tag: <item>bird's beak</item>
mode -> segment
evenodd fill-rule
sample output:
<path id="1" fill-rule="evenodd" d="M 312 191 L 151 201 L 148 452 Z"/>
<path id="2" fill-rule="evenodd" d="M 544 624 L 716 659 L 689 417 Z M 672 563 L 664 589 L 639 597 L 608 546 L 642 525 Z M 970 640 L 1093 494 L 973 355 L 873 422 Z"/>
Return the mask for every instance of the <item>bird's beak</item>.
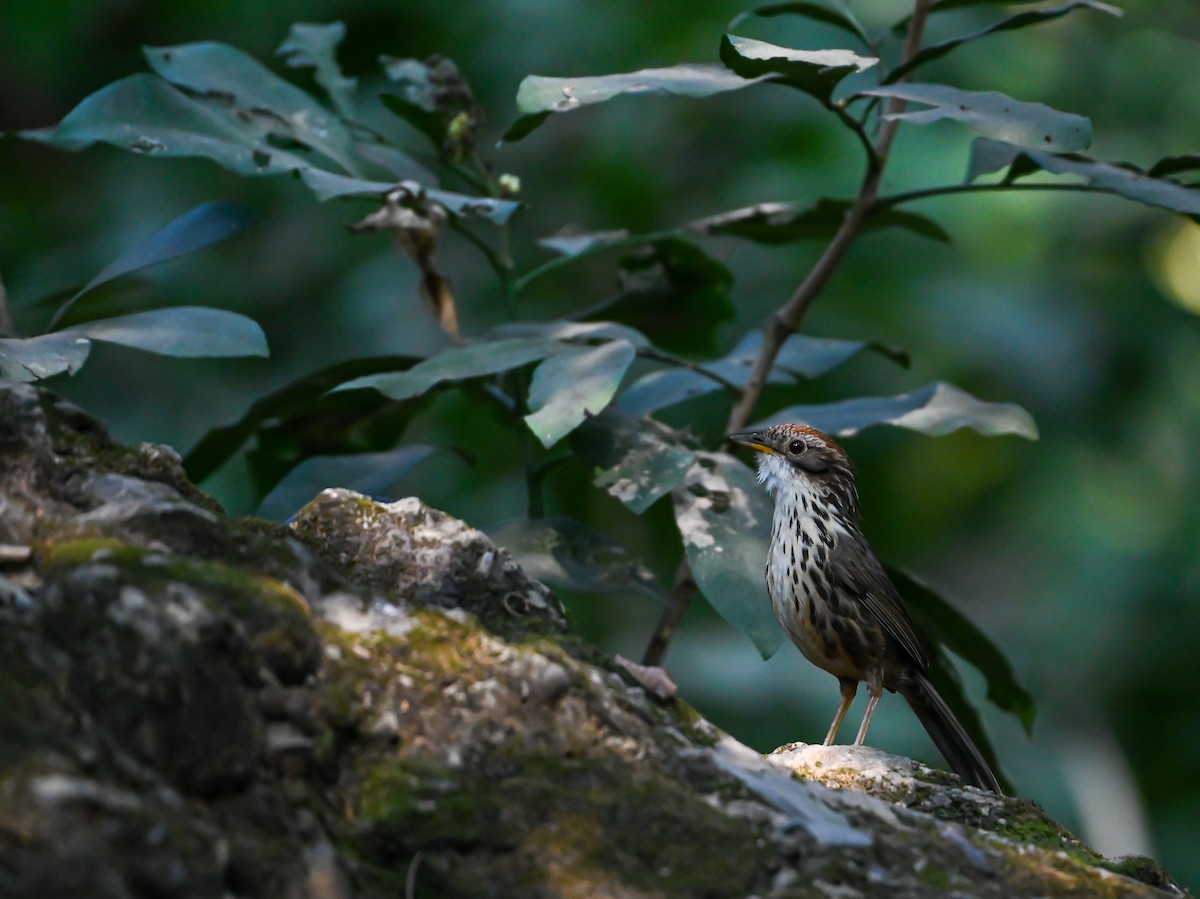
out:
<path id="1" fill-rule="evenodd" d="M 766 435 L 762 432 L 742 432 L 729 435 L 728 439 L 733 442 L 749 447 L 757 451 L 767 453 L 776 453 L 777 451 L 767 443 Z"/>

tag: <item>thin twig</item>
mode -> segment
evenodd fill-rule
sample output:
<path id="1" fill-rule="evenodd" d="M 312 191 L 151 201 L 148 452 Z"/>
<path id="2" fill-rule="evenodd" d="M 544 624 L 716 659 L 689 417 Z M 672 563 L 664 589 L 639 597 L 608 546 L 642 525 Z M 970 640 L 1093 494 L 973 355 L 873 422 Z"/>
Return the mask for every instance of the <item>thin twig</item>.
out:
<path id="1" fill-rule="evenodd" d="M 636 349 L 636 353 L 640 357 L 655 360 L 673 365 L 714 381 L 726 390 L 735 394 L 742 390 L 740 386 L 734 382 L 715 372 L 689 360 L 661 350 L 655 347 L 648 346 Z"/>
<path id="2" fill-rule="evenodd" d="M 405 899 L 414 899 L 416 887 L 416 877 L 423 855 L 422 851 L 418 851 L 413 857 L 407 869 L 405 880 Z"/>
<path id="3" fill-rule="evenodd" d="M 1034 182 L 1020 184 L 999 182 L 982 184 L 960 184 L 916 190 L 878 198 L 873 207 L 871 214 L 910 202 L 933 197 L 966 193 L 978 193 L 1022 190 L 1027 191 L 1043 191 L 1108 192 L 1091 184 Z"/>

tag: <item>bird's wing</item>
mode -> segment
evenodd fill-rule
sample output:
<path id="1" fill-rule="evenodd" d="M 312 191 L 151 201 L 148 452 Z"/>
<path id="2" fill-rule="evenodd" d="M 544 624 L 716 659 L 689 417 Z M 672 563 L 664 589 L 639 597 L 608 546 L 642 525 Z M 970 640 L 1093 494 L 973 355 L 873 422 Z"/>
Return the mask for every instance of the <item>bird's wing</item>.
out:
<path id="1" fill-rule="evenodd" d="M 860 601 L 879 622 L 889 636 L 893 639 L 924 669 L 928 670 L 929 662 L 916 626 L 902 598 L 870 547 L 864 540 L 842 536 L 832 548 L 831 559 L 838 581 L 847 594 Z"/>

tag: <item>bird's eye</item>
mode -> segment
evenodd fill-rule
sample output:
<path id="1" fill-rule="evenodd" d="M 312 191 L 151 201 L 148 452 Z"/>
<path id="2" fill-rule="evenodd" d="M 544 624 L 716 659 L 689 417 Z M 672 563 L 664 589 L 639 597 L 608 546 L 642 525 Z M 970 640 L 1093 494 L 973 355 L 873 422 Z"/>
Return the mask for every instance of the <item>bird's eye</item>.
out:
<path id="1" fill-rule="evenodd" d="M 790 443 L 788 450 L 789 454 L 794 455 L 799 455 L 807 448 L 805 443 L 800 440 L 795 440 Z"/>

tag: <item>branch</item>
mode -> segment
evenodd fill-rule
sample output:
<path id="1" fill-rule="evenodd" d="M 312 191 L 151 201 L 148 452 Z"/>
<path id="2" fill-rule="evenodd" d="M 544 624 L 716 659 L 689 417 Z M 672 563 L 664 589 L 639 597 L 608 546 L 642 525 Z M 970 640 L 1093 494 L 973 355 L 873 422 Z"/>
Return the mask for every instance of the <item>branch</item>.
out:
<path id="1" fill-rule="evenodd" d="M 784 305 L 770 316 L 764 326 L 763 344 L 748 382 L 732 411 L 727 426 L 729 432 L 741 430 L 751 419 L 781 346 L 797 329 L 808 309 L 832 276 L 861 231 L 863 225 L 875 206 L 881 180 L 900 122 L 892 117 L 904 110 L 905 102 L 893 96 L 887 105 L 877 141 L 857 198 L 848 210 L 840 228 L 804 280 L 795 290 Z M 903 50 L 903 61 L 909 60 L 918 52 L 927 14 L 932 0 L 917 0 Z"/>
<path id="2" fill-rule="evenodd" d="M 886 197 L 878 198 L 869 214 L 895 207 L 909 202 L 933 197 L 966 193 L 978 193 L 1020 190 L 1029 191 L 1065 191 L 1106 193 L 1109 192 L 1090 184 L 1066 183 L 1019 183 L 1000 182 L 983 184 L 961 184 L 929 188 L 901 193 Z"/>

